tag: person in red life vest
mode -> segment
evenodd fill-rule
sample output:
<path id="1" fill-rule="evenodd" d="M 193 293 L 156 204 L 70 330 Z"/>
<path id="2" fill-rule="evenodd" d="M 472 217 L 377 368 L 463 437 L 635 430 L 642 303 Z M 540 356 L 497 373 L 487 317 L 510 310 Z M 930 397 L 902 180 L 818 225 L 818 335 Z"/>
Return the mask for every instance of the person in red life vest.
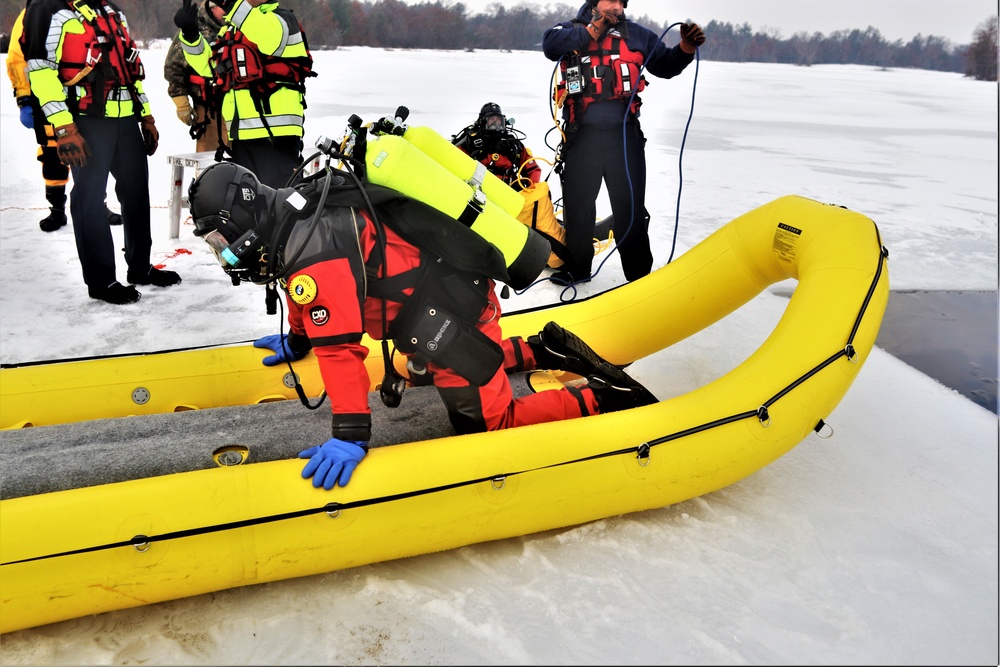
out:
<path id="1" fill-rule="evenodd" d="M 24 42 L 29 81 L 43 117 L 54 127 L 59 160 L 71 169 L 74 183 L 69 200 L 78 253 L 90 297 L 114 304 L 136 303 L 141 295 L 134 285 L 172 286 L 182 281 L 178 273 L 157 269 L 150 264 L 151 240 L 147 158 L 157 150 L 158 133 L 148 100 L 143 90 L 144 71 L 137 47 L 131 37 L 126 18 L 115 4 L 106 0 L 34 0 L 27 6 L 24 21 Z M 115 177 L 117 198 L 121 204 L 128 286 L 123 285 L 116 279 L 116 244 L 110 229 L 105 200 L 109 174 Z"/>
<path id="2" fill-rule="evenodd" d="M 645 141 L 639 122 L 639 94 L 647 83 L 641 72 L 668 79 L 680 74 L 692 61 L 697 48 L 706 41 L 702 30 L 692 22 L 681 27 L 681 44 L 669 49 L 653 31 L 625 17 L 628 0 L 587 0 L 574 20 L 560 23 L 544 31 L 542 45 L 546 58 L 560 63 L 561 81 L 556 92 L 562 104 L 564 139 L 559 151 L 563 162 L 562 189 L 567 246 L 571 257 L 549 280 L 564 285 L 588 281 L 591 277 L 597 197 L 603 182 L 607 187 L 614 221 L 614 234 L 625 278 L 632 282 L 650 273 L 653 261 L 648 235 L 649 215 L 644 205 L 646 188 Z"/>
<path id="3" fill-rule="evenodd" d="M 490 102 L 483 105 L 476 121 L 452 137 L 452 143 L 464 152 L 486 166 L 488 170 L 514 189 L 519 191 L 539 181 L 541 177 L 541 169 L 535 161 L 531 152 L 523 143 L 525 134 L 513 128 L 513 119 L 507 119 L 498 104 Z"/>
<path id="4" fill-rule="evenodd" d="M 315 353 L 332 411 L 332 438 L 298 454 L 309 459 L 301 474 L 317 487 L 345 486 L 366 454 L 371 435 L 370 380 L 365 364 L 369 349 L 362 344 L 363 333 L 383 342 L 386 373 L 380 396 L 389 408 L 399 404 L 403 392 L 390 360 L 387 340 L 408 358 L 410 371 L 429 375 L 447 409 L 452 426 L 459 435 L 586 416 L 645 405 L 657 399 L 619 368 L 600 358 L 581 340 L 552 321 L 536 337 L 502 339 L 495 281 L 509 276 L 500 250 L 466 226 L 431 207 L 394 190 L 345 178 L 342 171 L 320 172 L 294 188 L 270 189 L 243 167 L 225 161 L 203 170 L 188 190 L 195 232 L 209 244 L 233 283 L 281 284 L 287 296 L 289 334 L 273 334 L 257 340 L 254 345 L 274 352 L 262 360 L 268 366 L 299 360 L 311 350 Z M 535 368 L 564 369 L 588 378 L 588 384 L 514 398 L 506 372 Z"/>
<path id="5" fill-rule="evenodd" d="M 222 96 L 221 108 L 230 143 L 216 151 L 217 161 L 228 153 L 232 160 L 254 172 L 262 182 L 272 187 L 283 187 L 291 180 L 302 160 L 305 113 L 305 79 L 315 75 L 304 31 L 292 11 L 281 7 L 277 1 L 253 0 L 211 0 L 222 10 L 225 27 L 212 45 L 199 30 L 196 0 L 183 0 L 183 4 L 173 18 L 180 30 L 179 39 L 188 63 L 201 76 L 214 79 L 214 84 Z"/>
<path id="6" fill-rule="evenodd" d="M 167 86 L 167 91 L 175 105 L 178 119 L 190 128 L 189 133 L 196 143 L 194 148 L 198 152 L 214 151 L 227 142 L 223 134 L 218 101 L 222 98 L 215 93 L 214 78 L 199 75 L 188 63 L 178 34 L 174 36 L 166 55 L 163 70 Z M 202 0 L 197 5 L 197 22 L 199 31 L 211 46 L 216 41 L 224 24 L 224 13 L 221 7 L 210 0 Z"/>

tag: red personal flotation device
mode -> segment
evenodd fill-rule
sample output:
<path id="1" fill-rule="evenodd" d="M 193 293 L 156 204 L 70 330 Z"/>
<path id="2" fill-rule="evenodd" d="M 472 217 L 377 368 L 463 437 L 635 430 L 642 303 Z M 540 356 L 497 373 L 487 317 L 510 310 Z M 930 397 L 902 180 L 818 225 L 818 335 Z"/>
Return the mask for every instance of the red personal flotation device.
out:
<path id="1" fill-rule="evenodd" d="M 126 27 L 117 8 L 111 3 L 101 5 L 97 11 L 84 4 L 67 0 L 67 4 L 81 20 L 84 30 L 82 34 L 64 33 L 61 59 L 57 65 L 60 78 L 70 92 L 67 101 L 72 110 L 103 117 L 107 98 L 114 88 L 123 87 L 128 89 L 137 115 L 141 115 L 142 104 L 134 83 L 144 79 L 144 69 L 139 56 L 139 52 Z M 78 100 L 75 96 L 75 86 L 81 87 L 85 93 Z"/>
<path id="2" fill-rule="evenodd" d="M 594 102 L 612 99 L 632 100 L 629 113 L 637 114 L 641 101 L 637 94 L 645 88 L 647 82 L 640 73 L 645 59 L 642 53 L 630 50 L 618 31 L 612 29 L 598 42 L 591 40 L 586 50 L 580 54 L 564 57 L 560 63 L 562 81 L 558 84 L 556 94 L 558 100 L 563 99 L 569 111 L 567 121 L 571 123 L 578 122 L 589 105 Z M 571 84 L 567 90 L 567 71 L 578 67 L 581 87 L 577 92 Z"/>
<path id="3" fill-rule="evenodd" d="M 260 52 L 256 45 L 241 32 L 231 26 L 213 45 L 215 56 L 215 86 L 221 91 L 248 89 L 251 93 L 260 114 L 270 113 L 270 97 L 278 88 L 290 88 L 298 90 L 303 94 L 303 107 L 305 103 L 305 80 L 316 75 L 312 68 L 313 61 L 301 24 L 288 12 L 282 15 L 291 26 L 296 26 L 301 34 L 306 55 L 298 57 L 278 57 Z"/>

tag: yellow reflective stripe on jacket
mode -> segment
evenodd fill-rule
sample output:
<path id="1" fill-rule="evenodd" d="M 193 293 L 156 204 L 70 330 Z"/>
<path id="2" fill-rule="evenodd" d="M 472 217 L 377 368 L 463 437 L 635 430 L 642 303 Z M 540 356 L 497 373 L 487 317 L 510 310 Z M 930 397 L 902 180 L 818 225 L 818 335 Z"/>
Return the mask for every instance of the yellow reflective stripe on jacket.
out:
<path id="1" fill-rule="evenodd" d="M 304 136 L 304 112 L 300 93 L 296 90 L 288 88 L 278 88 L 270 98 L 271 113 L 264 116 L 262 120 L 249 90 L 244 89 L 228 91 L 223 101 L 223 116 L 229 130 L 229 136 L 238 139 L 268 138 L 268 126 L 274 136 Z M 267 126 L 263 125 L 266 119 Z"/>
<path id="2" fill-rule="evenodd" d="M 197 41 L 193 44 L 186 42 L 182 34 L 177 37 L 183 51 L 185 59 L 198 75 L 208 78 L 213 78 L 214 74 L 212 70 L 211 53 L 207 40 L 199 34 Z"/>
<path id="3" fill-rule="evenodd" d="M 296 89 L 280 87 L 274 91 L 269 100 L 270 113 L 264 114 L 263 121 L 249 90 L 243 89 L 226 90 L 222 107 L 223 117 L 229 130 L 229 136 L 234 139 L 255 139 L 268 137 L 268 126 L 274 136 L 304 136 L 304 107 L 302 94 Z M 225 19 L 255 45 L 260 53 L 276 57 L 298 58 L 308 56 L 302 34 L 296 24 L 294 32 L 281 16 L 274 11 L 279 8 L 277 2 L 266 2 L 255 8 L 244 0 L 238 0 Z M 202 55 L 196 52 L 197 46 L 188 46 L 182 38 L 185 49 L 185 57 L 200 74 L 206 74 L 194 64 Z"/>
<path id="4" fill-rule="evenodd" d="M 306 52 L 301 40 L 301 33 L 296 32 L 297 39 L 292 43 L 289 39 L 291 30 L 282 17 L 273 11 L 279 7 L 276 2 L 263 3 L 255 9 L 244 0 L 238 0 L 227 16 L 227 20 L 238 30 L 246 35 L 256 45 L 261 53 L 281 57 L 292 57 L 305 56 Z"/>
<path id="5" fill-rule="evenodd" d="M 45 40 L 46 59 L 32 59 L 27 61 L 27 70 L 29 82 L 32 92 L 39 102 L 42 111 L 49 123 L 57 127 L 73 122 L 73 116 L 68 110 L 66 103 L 66 92 L 58 73 L 57 64 L 61 56 L 64 33 L 84 34 L 85 30 L 75 13 L 68 9 L 62 9 L 53 14 Z"/>
<path id="6" fill-rule="evenodd" d="M 116 87 L 111 90 L 106 101 L 105 116 L 111 118 L 119 118 L 134 115 L 134 107 L 130 91 L 124 87 Z M 139 94 L 139 100 L 142 105 L 142 116 L 151 115 L 151 110 L 147 96 L 143 93 L 141 81 L 135 81 L 136 90 Z"/>

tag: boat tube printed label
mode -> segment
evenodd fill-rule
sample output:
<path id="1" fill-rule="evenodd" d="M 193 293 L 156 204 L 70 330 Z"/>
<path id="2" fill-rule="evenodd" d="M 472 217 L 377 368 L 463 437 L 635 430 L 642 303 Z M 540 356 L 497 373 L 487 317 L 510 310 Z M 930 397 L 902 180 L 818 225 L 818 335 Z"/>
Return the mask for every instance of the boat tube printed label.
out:
<path id="1" fill-rule="evenodd" d="M 315 281 L 311 276 L 305 275 L 298 275 L 289 284 L 289 293 L 294 302 L 300 305 L 306 305 L 312 302 L 316 297 L 318 289 Z"/>
<path id="2" fill-rule="evenodd" d="M 779 257 L 787 261 L 793 261 L 795 257 L 797 244 L 803 231 L 785 223 L 779 223 L 775 232 L 772 249 L 777 253 Z"/>

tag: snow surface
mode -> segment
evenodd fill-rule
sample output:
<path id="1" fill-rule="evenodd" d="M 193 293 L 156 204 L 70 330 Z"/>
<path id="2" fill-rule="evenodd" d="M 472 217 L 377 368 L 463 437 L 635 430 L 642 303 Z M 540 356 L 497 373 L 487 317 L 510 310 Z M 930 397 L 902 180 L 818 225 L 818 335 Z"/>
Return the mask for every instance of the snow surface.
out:
<path id="1" fill-rule="evenodd" d="M 847 395 L 829 417 L 833 438 L 810 436 L 784 457 L 727 489 L 672 506 L 517 538 L 328 574 L 260 585 L 53 624 L 0 636 L 1 664 L 998 664 L 998 417 L 876 347 Z M 785 194 L 798 194 L 860 211 L 876 220 L 888 250 L 892 289 L 997 290 L 997 86 L 948 73 L 849 66 L 795 66 L 702 62 L 694 91 L 695 66 L 673 81 L 654 79 L 643 95 L 655 267 L 685 252 L 729 220 Z M 246 340 L 278 330 L 277 316 L 266 316 L 260 288 L 231 285 L 186 220 L 178 240 L 168 235 L 169 155 L 194 151 L 159 77 L 166 46 L 158 43 L 142 53 L 162 144 L 149 163 L 155 263 L 179 272 L 185 281 L 172 289 L 144 288 L 141 302 L 121 308 L 87 298 L 70 225 L 49 235 L 37 229 L 46 207 L 32 133 L 19 125 L 13 96 L 0 98 L 0 363 L 150 351 Z M 499 102 L 538 157 L 553 158 L 543 139 L 553 126 L 547 100 L 553 66 L 538 52 L 447 52 L 351 48 L 314 54 L 319 77 L 308 81 L 307 151 L 319 134 L 339 138 L 351 113 L 371 122 L 404 104 L 412 111 L 408 122 L 451 135 L 473 120 L 484 102 Z M 631 368 L 661 398 L 688 392 L 732 370 L 765 340 L 787 304 L 788 284 L 772 287 L 725 320 Z M 546 282 L 506 301 L 508 312 L 572 297 Z M 603 253 L 600 273 L 579 295 L 595 294 L 623 281 L 617 255 Z M 679 162 L 693 92 L 695 109 Z M 678 233 L 673 237 L 681 175 Z M 598 214 L 611 213 L 603 198 Z"/>

